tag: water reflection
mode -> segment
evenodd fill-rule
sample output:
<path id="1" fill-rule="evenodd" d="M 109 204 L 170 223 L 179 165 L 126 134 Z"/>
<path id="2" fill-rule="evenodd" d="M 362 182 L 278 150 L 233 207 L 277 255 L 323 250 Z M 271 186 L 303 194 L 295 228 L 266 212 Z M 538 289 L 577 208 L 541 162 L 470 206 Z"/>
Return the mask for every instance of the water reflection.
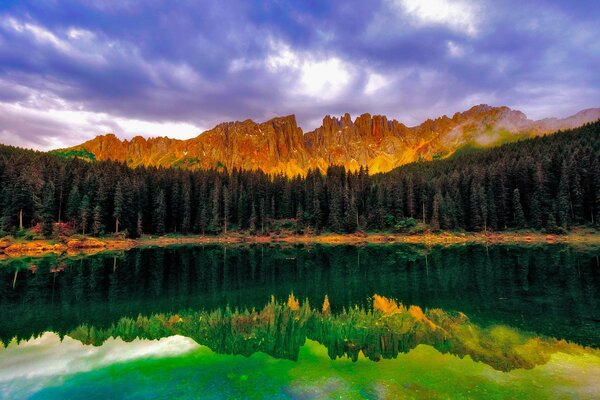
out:
<path id="1" fill-rule="evenodd" d="M 420 246 L 394 245 L 390 246 L 289 247 L 261 246 L 240 247 L 200 246 L 135 250 L 119 254 L 104 254 L 88 257 L 65 257 L 25 258 L 3 261 L 0 272 L 0 311 L 3 317 L 0 327 L 0 340 L 6 344 L 14 337 L 26 339 L 50 330 L 64 335 L 79 331 L 85 327 L 96 332 L 108 332 L 124 321 L 153 321 L 160 316 L 187 316 L 235 313 L 236 309 L 255 315 L 251 309 L 264 310 L 266 300 L 273 294 L 275 308 L 285 304 L 291 292 L 315 316 L 327 294 L 332 321 L 341 321 L 359 311 L 368 315 L 373 310 L 372 295 L 376 293 L 422 309 L 431 321 L 443 315 L 455 324 L 459 311 L 469 316 L 468 324 L 491 332 L 498 323 L 523 331 L 596 347 L 600 347 L 600 269 L 597 249 L 577 249 L 567 246 L 495 247 L 469 246 L 427 248 Z M 331 344 L 327 348 L 336 356 L 342 354 L 354 357 L 352 347 L 345 347 L 331 337 L 346 338 L 349 327 L 336 333 L 330 328 L 325 336 L 307 335 Z M 300 336 L 285 339 L 290 346 L 280 346 L 275 341 L 270 349 L 258 348 L 274 355 L 293 359 L 298 350 L 294 340 L 303 341 Z M 382 332 L 377 332 L 354 345 L 375 357 L 387 357 L 390 347 L 384 342 L 381 354 L 370 350 L 369 343 Z M 415 345 L 404 336 L 392 353 Z M 212 345 L 224 352 L 234 352 L 224 343 Z M 95 341 L 95 335 L 81 336 L 83 341 Z M 358 329 L 353 319 L 344 323 Z M 314 327 L 312 322 L 302 328 Z"/>
<path id="2" fill-rule="evenodd" d="M 260 310 L 233 310 L 229 307 L 208 311 L 185 311 L 180 313 L 154 314 L 149 317 L 123 318 L 106 329 L 98 329 L 91 325 L 84 324 L 66 334 L 86 344 L 102 345 L 108 338 L 119 337 L 126 341 L 138 339 L 158 339 L 178 335 L 190 338 L 218 353 L 250 356 L 259 351 L 278 358 L 297 360 L 300 349 L 308 338 L 326 346 L 330 359 L 345 357 L 357 361 L 360 353 L 374 361 L 397 358 L 400 353 L 407 353 L 420 344 L 428 345 L 443 353 L 449 353 L 460 357 L 469 356 L 476 361 L 481 361 L 499 370 L 508 371 L 518 368 L 530 368 L 548 362 L 552 354 L 558 352 L 581 355 L 586 351 L 582 347 L 562 340 L 543 338 L 522 333 L 506 326 L 482 328 L 473 323 L 462 313 L 452 314 L 439 309 L 423 310 L 418 306 L 407 307 L 383 296 L 374 295 L 372 308 L 354 307 L 332 315 L 326 298 L 322 307 L 312 307 L 308 301 L 299 302 L 292 293 L 285 303 L 273 299 Z"/>

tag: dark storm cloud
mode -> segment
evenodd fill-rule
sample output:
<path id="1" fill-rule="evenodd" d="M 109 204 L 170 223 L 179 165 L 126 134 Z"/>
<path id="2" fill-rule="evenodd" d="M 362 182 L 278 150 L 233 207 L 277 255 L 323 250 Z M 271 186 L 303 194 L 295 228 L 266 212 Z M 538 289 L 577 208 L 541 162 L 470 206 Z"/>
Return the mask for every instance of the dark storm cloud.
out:
<path id="1" fill-rule="evenodd" d="M 88 137 L 98 133 L 93 124 L 101 119 L 103 128 L 120 125 L 109 121 L 111 117 L 156 122 L 183 122 L 207 129 L 223 120 L 260 119 L 295 113 L 304 129 L 313 129 L 324 114 L 384 113 L 412 124 L 441 113 L 452 113 L 482 102 L 519 108 L 535 117 L 572 114 L 580 109 L 600 105 L 600 69 L 597 19 L 600 12 L 597 2 L 481 2 L 432 0 L 419 2 L 413 0 L 351 1 L 202 1 L 43 1 L 1 2 L 0 13 L 0 139 L 38 147 L 59 143 L 70 144 L 80 139 L 71 130 L 83 129 Z M 47 114 L 48 109 L 88 112 L 86 122 L 71 123 L 70 116 Z"/>

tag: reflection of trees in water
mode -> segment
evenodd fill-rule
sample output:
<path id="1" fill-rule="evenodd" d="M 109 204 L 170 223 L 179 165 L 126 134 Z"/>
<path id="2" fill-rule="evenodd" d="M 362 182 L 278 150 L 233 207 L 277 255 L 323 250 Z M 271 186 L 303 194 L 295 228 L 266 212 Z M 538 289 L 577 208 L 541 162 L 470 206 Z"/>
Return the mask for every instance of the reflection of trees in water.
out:
<path id="1" fill-rule="evenodd" d="M 600 270 L 594 250 L 584 251 L 565 246 L 537 246 L 527 247 L 505 246 L 457 246 L 448 248 L 401 245 L 370 245 L 362 247 L 342 246 L 331 247 L 319 246 L 305 247 L 243 246 L 224 248 L 220 246 L 200 246 L 135 250 L 117 255 L 100 255 L 84 258 L 61 258 L 21 259 L 5 262 L 0 273 L 0 311 L 3 315 L 0 337 L 6 339 L 16 336 L 26 338 L 49 329 L 66 332 L 85 322 L 99 328 L 109 326 L 120 318 L 171 312 L 188 309 L 217 309 L 228 303 L 233 308 L 262 307 L 265 298 L 272 294 L 278 299 L 286 299 L 290 291 L 313 304 L 321 303 L 325 294 L 329 294 L 334 314 L 354 305 L 367 308 L 369 296 L 376 293 L 401 299 L 405 304 L 417 304 L 424 307 L 464 311 L 482 326 L 497 322 L 548 335 L 567 338 L 586 345 L 600 346 L 599 329 Z"/>
<path id="2" fill-rule="evenodd" d="M 330 358 L 347 357 L 357 361 L 360 353 L 372 360 L 396 358 L 400 353 L 406 353 L 420 344 L 430 345 L 442 352 L 462 357 L 469 355 L 474 361 L 482 361 L 496 369 L 506 371 L 518 368 L 530 368 L 548 362 L 552 354 L 559 351 L 581 355 L 584 351 L 597 352 L 558 340 L 535 337 L 504 326 L 483 328 L 471 323 L 463 313 L 447 313 L 439 309 L 423 310 L 417 306 L 406 307 L 382 296 L 374 296 L 373 307 L 353 307 L 334 314 L 324 311 L 322 306 L 311 307 L 309 301 L 299 302 L 291 294 L 288 301 L 278 301 L 273 297 L 269 303 L 259 310 L 220 308 L 213 311 L 184 311 L 179 313 L 154 314 L 149 317 L 123 318 L 108 328 L 100 330 L 86 323 L 65 334 L 88 344 L 100 345 L 110 337 L 120 337 L 127 341 L 139 338 L 156 339 L 177 334 L 187 336 L 219 353 L 249 355 L 260 351 L 278 358 L 297 360 L 300 348 L 307 338 L 318 341 L 327 348 Z"/>

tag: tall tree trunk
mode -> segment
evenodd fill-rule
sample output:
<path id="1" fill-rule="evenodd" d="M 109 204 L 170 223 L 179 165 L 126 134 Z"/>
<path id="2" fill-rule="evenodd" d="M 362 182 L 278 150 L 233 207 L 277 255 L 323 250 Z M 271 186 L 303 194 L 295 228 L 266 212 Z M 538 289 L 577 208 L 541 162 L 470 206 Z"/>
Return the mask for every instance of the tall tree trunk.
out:
<path id="1" fill-rule="evenodd" d="M 19 227 L 21 231 L 23 228 L 23 211 L 21 207 L 19 214 Z"/>
<path id="2" fill-rule="evenodd" d="M 115 233 L 118 233 L 119 231 L 119 218 L 116 218 L 115 227 Z"/>

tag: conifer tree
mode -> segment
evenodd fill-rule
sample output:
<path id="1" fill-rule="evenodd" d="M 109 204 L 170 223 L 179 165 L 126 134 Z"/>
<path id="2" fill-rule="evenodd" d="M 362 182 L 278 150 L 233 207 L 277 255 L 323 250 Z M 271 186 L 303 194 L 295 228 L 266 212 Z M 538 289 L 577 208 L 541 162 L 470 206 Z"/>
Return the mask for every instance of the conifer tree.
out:
<path id="1" fill-rule="evenodd" d="M 559 185 L 558 190 L 557 208 L 558 218 L 558 223 L 562 228 L 566 228 L 569 226 L 570 216 L 570 196 L 569 181 L 568 166 L 566 162 L 563 162 L 561 170 Z"/>
<path id="2" fill-rule="evenodd" d="M 433 230 L 440 230 L 440 210 L 442 209 L 443 205 L 442 206 L 443 200 L 442 195 L 440 190 L 438 189 L 435 194 L 433 200 L 432 211 L 431 222 L 431 226 Z"/>
<path id="3" fill-rule="evenodd" d="M 68 220 L 74 222 L 79 219 L 79 214 L 81 199 L 77 185 L 74 185 L 69 193 L 67 204 L 67 216 Z"/>
<path id="4" fill-rule="evenodd" d="M 164 235 L 165 233 L 166 206 L 166 202 L 164 190 L 160 189 L 156 198 L 154 206 L 154 211 L 153 218 L 155 233 L 159 235 Z"/>
<path id="5" fill-rule="evenodd" d="M 85 236 L 88 225 L 90 216 L 90 201 L 88 195 L 84 195 L 81 201 L 79 208 L 79 225 L 83 233 Z"/>
<path id="6" fill-rule="evenodd" d="M 207 207 L 206 205 L 202 205 L 200 210 L 199 217 L 199 228 L 198 226 L 199 232 L 203 235 L 205 235 L 207 229 L 208 221 L 208 214 Z"/>
<path id="7" fill-rule="evenodd" d="M 249 228 L 251 233 L 255 233 L 257 228 L 257 216 L 256 207 L 254 202 L 252 202 L 251 209 L 251 213 L 249 223 Z"/>
<path id="8" fill-rule="evenodd" d="M 329 225 L 331 229 L 335 232 L 341 232 L 342 228 L 342 197 L 339 186 L 335 185 L 332 190 L 330 195 L 329 206 Z"/>
<path id="9" fill-rule="evenodd" d="M 354 196 L 351 196 L 347 203 L 345 210 L 344 223 L 346 232 L 354 232 L 358 229 L 359 223 L 358 211 L 355 198 Z"/>
<path id="10" fill-rule="evenodd" d="M 47 237 L 51 236 L 53 231 L 53 227 L 55 211 L 55 203 L 54 198 L 55 194 L 55 190 L 53 182 L 47 182 L 44 186 L 42 198 L 42 208 L 41 212 L 42 230 L 42 234 Z"/>
<path id="11" fill-rule="evenodd" d="M 115 233 L 118 233 L 124 209 L 125 203 L 123 191 L 123 187 L 120 179 L 116 186 L 114 196 L 114 207 L 113 216 L 115 219 Z"/>
<path id="12" fill-rule="evenodd" d="M 521 198 L 520 194 L 519 189 L 514 189 L 512 198 L 513 218 L 513 223 L 516 228 L 525 228 L 525 218 L 523 210 L 521 203 Z"/>
<path id="13" fill-rule="evenodd" d="M 182 218 L 181 229 L 183 233 L 187 233 L 190 231 L 191 227 L 192 214 L 191 209 L 191 195 L 189 186 L 183 186 L 182 197 L 183 201 L 182 208 Z"/>
<path id="14" fill-rule="evenodd" d="M 230 204 L 230 194 L 227 186 L 223 186 L 223 229 L 225 234 L 227 234 L 229 222 Z"/>
<path id="15" fill-rule="evenodd" d="M 100 205 L 99 204 L 94 207 L 92 214 L 92 222 L 91 231 L 93 235 L 97 236 L 102 234 L 104 230 L 103 224 L 102 221 L 102 210 Z"/>
<path id="16" fill-rule="evenodd" d="M 211 222 L 209 228 L 209 230 L 215 233 L 220 231 L 221 227 L 221 194 L 220 192 L 221 188 L 218 180 L 212 191 L 211 198 L 212 209 L 211 218 Z"/>
<path id="17" fill-rule="evenodd" d="M 304 214 L 301 203 L 300 205 L 299 203 L 297 207 L 296 218 L 296 233 L 302 233 L 302 232 L 304 228 Z"/>

